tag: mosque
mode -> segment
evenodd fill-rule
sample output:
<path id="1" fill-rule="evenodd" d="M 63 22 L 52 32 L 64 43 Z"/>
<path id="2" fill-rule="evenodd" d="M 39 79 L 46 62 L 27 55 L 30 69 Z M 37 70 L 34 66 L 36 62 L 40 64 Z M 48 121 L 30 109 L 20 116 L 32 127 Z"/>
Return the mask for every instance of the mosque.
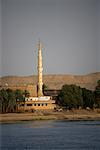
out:
<path id="1" fill-rule="evenodd" d="M 43 73 L 42 60 L 42 46 L 40 41 L 39 40 L 38 47 L 38 68 L 37 66 L 38 70 L 38 82 L 36 87 L 38 88 L 35 88 L 35 94 L 32 93 L 34 93 L 34 89 L 32 89 L 32 87 L 30 84 L 31 87 L 28 88 L 32 90 L 29 90 L 29 93 L 31 93 L 29 97 L 26 97 L 24 102 L 17 102 L 17 108 L 20 112 L 21 109 L 21 111 L 25 111 L 32 110 L 30 111 L 37 110 L 43 110 L 54 109 L 55 105 L 56 107 L 55 102 L 55 101 L 54 99 L 53 101 L 51 96 L 44 96 L 43 93 L 43 78 L 42 71 Z"/>

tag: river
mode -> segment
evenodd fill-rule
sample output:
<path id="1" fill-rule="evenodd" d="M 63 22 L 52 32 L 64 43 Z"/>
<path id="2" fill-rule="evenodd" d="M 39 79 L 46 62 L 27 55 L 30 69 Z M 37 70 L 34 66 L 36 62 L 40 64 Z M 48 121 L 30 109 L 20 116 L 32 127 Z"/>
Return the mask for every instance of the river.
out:
<path id="1" fill-rule="evenodd" d="M 47 121 L 33 121 L 14 123 L 6 123 L 0 124 L 0 149 L 3 150 L 100 150 L 100 121 L 56 121 L 51 120 Z"/>

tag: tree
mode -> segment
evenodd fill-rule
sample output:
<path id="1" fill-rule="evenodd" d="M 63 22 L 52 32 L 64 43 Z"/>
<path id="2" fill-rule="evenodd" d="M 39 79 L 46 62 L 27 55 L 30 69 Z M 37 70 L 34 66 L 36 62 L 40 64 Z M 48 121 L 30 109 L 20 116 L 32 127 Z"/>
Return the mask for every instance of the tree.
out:
<path id="1" fill-rule="evenodd" d="M 18 101 L 23 102 L 24 100 L 24 98 L 23 91 L 22 91 L 18 89 L 16 90 L 15 91 L 15 95 L 16 101 Z"/>
<path id="2" fill-rule="evenodd" d="M 17 101 L 21 102 L 25 102 L 25 97 L 29 96 L 29 93 L 26 89 L 24 92 L 18 89 L 14 91 L 11 89 L 1 89 L 0 92 L 0 112 L 2 113 L 11 112 L 15 112 L 17 107 Z"/>
<path id="3" fill-rule="evenodd" d="M 0 98 L 1 103 L 0 101 L 1 107 L 0 105 L 1 109 L 1 113 L 2 111 L 3 113 L 7 111 L 6 110 L 8 103 L 8 94 L 6 90 L 4 89 L 3 88 L 0 92 L 0 94 L 1 100 Z"/>
<path id="4" fill-rule="evenodd" d="M 7 108 L 7 112 L 15 112 L 16 110 L 16 100 L 14 91 L 12 89 L 8 89 L 6 90 L 8 94 L 8 102 L 6 110 Z"/>
<path id="5" fill-rule="evenodd" d="M 70 109 L 73 108 L 79 108 L 80 105 L 82 108 L 83 104 L 82 91 L 80 87 L 75 85 L 64 85 L 61 90 L 58 96 L 58 104 Z"/>
<path id="6" fill-rule="evenodd" d="M 10 112 L 14 112 L 16 109 L 16 101 L 15 96 L 13 90 L 9 89 L 2 89 L 0 92 L 0 111 L 3 113 Z"/>
<path id="7" fill-rule="evenodd" d="M 94 93 L 90 90 L 83 88 L 82 87 L 82 91 L 83 101 L 83 108 L 84 108 L 88 107 L 93 108 L 95 101 L 94 97 Z"/>
<path id="8" fill-rule="evenodd" d="M 100 108 L 100 80 L 98 80 L 97 83 L 97 85 L 94 92 L 95 98 L 95 105 Z"/>
<path id="9" fill-rule="evenodd" d="M 2 111 L 2 104 L 3 98 L 2 100 L 1 89 L 0 92 L 0 114 Z"/>

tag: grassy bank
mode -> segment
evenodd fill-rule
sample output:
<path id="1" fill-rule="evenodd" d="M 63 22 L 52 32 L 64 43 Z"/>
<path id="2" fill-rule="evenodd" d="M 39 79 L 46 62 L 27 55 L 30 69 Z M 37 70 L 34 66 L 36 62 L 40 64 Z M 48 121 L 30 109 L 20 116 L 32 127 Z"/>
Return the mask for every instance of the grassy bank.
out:
<path id="1" fill-rule="evenodd" d="M 37 111 L 33 113 L 14 113 L 0 114 L 0 123 L 4 123 L 20 121 L 25 121 L 40 120 L 100 120 L 100 109 L 97 109 L 93 110 L 81 110 L 65 111 L 60 112 L 48 111 Z"/>

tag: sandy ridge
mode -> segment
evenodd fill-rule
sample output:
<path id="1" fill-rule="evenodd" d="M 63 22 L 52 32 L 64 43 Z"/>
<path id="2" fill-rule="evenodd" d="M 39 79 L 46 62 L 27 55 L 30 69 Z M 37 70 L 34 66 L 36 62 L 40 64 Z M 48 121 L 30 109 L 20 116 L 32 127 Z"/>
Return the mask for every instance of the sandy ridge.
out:
<path id="1" fill-rule="evenodd" d="M 43 81 L 49 88 L 50 89 L 61 89 L 62 85 L 67 84 L 74 84 L 78 85 L 82 87 L 84 87 L 91 90 L 94 90 L 98 80 L 100 80 L 100 72 L 96 72 L 98 73 L 93 73 L 86 75 L 44 75 L 43 77 Z M 0 85 L 3 86 L 7 83 L 10 87 L 17 86 L 17 87 L 26 86 L 28 84 L 32 84 L 36 85 L 37 83 L 37 76 L 35 75 L 31 76 L 13 76 L 1 77 L 0 80 Z"/>

